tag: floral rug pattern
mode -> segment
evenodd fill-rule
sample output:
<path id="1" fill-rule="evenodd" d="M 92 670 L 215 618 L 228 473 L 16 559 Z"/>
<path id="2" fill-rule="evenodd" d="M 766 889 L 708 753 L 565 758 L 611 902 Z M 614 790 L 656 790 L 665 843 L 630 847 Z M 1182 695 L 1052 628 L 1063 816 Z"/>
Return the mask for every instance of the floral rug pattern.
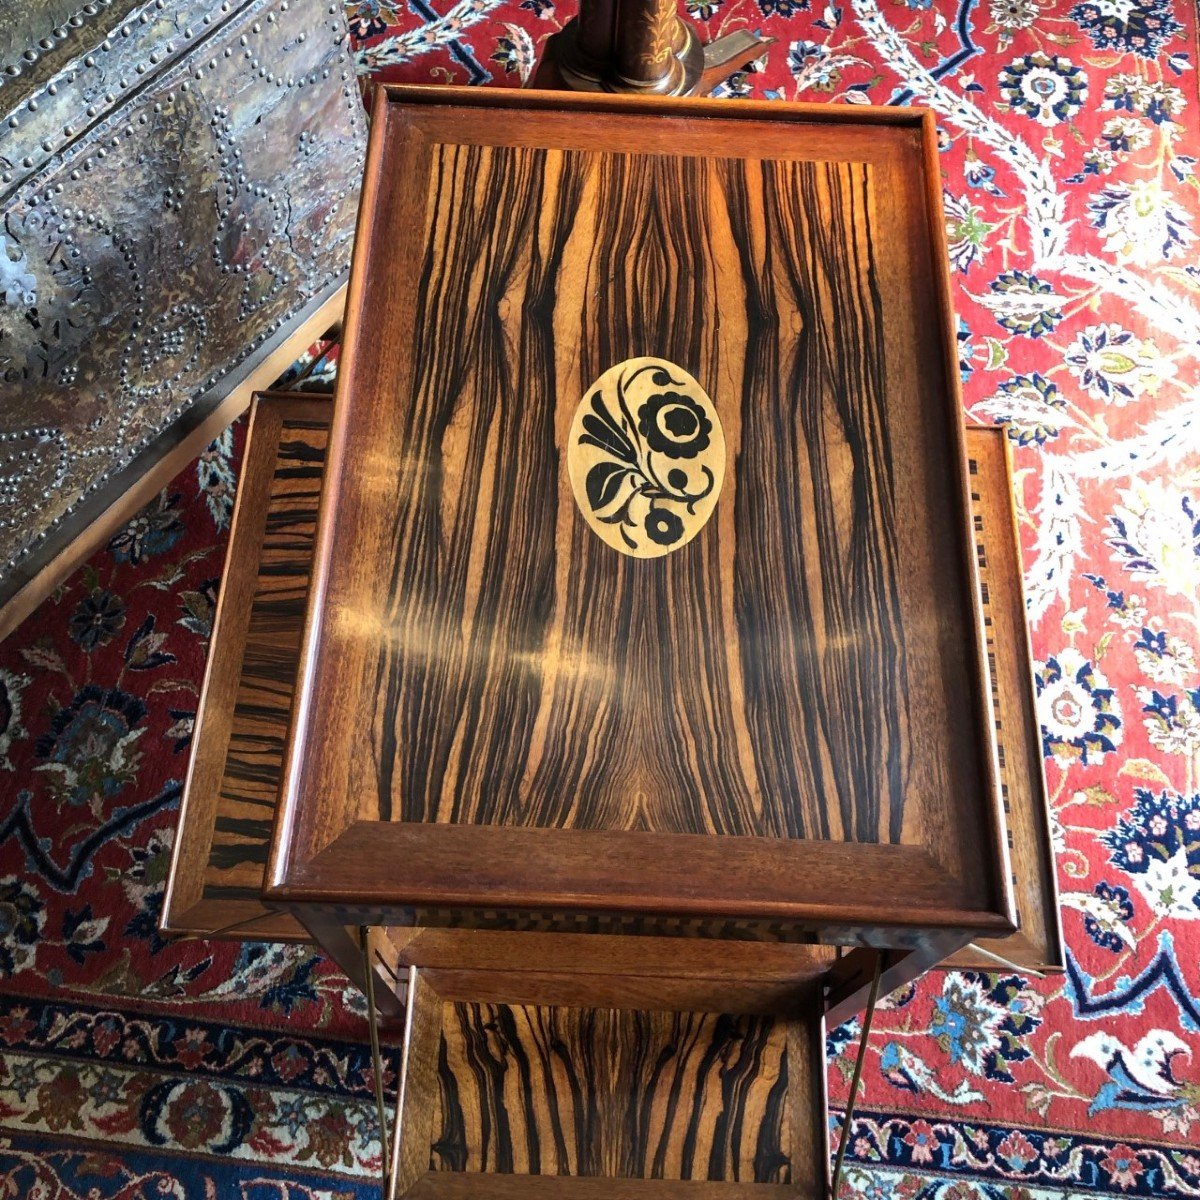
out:
<path id="1" fill-rule="evenodd" d="M 844 1194 L 880 1200 L 1028 1200 L 1079 1195 L 1200 1197 L 1200 924 L 1200 269 L 1196 265 L 1200 137 L 1195 8 L 1169 0 L 841 0 L 685 0 L 708 37 L 747 25 L 777 39 L 768 56 L 721 90 L 727 97 L 932 106 L 940 122 L 945 205 L 967 412 L 973 420 L 1004 425 L 1013 444 L 1039 703 L 1069 957 L 1064 976 L 937 973 L 885 1001 L 871 1037 L 863 1093 L 852 1131 Z M 250 1200 L 373 1196 L 378 1157 L 361 1003 L 330 964 L 302 949 L 160 942 L 154 931 L 236 478 L 240 430 L 221 438 L 0 648 L 0 1197 L 241 1197 Z M 349 0 L 361 68 L 381 79 L 518 86 L 529 78 L 541 44 L 574 10 L 553 0 Z M 830 1036 L 832 1095 L 843 1096 L 858 1038 L 855 1024 Z"/>

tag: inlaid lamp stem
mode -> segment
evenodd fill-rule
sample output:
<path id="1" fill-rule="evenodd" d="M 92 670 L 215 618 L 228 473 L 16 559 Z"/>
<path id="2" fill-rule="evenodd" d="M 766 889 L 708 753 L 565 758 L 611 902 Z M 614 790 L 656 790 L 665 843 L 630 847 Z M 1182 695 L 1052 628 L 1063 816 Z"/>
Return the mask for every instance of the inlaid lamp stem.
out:
<path id="1" fill-rule="evenodd" d="M 617 11 L 616 68 L 617 82 L 627 91 L 676 94 L 692 90 L 702 68 L 703 54 L 698 38 L 678 14 L 675 0 L 622 0 Z"/>

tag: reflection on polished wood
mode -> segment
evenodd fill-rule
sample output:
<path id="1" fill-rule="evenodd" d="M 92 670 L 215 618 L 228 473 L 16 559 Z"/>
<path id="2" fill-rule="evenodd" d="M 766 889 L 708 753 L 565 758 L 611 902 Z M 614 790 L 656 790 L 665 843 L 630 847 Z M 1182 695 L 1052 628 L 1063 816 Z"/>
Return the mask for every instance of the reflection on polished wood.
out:
<path id="1" fill-rule="evenodd" d="M 948 625 L 954 613 L 954 562 L 926 539 L 908 552 L 897 534 L 905 514 L 889 452 L 893 403 L 907 398 L 899 383 L 885 395 L 884 324 L 871 296 L 881 287 L 873 178 L 861 164 L 708 161 L 450 144 L 432 149 L 428 245 L 437 248 L 417 290 L 412 398 L 369 429 L 352 415 L 360 395 L 350 394 L 342 453 L 363 457 L 330 510 L 348 538 L 368 493 L 381 540 L 362 537 L 354 591 L 344 588 L 349 562 L 332 559 L 328 594 L 349 618 L 386 631 L 350 710 L 371 714 L 371 739 L 314 705 L 309 734 L 329 749 L 305 755 L 301 788 L 329 788 L 337 760 L 379 763 L 378 775 L 353 787 L 377 792 L 381 820 L 900 842 L 909 794 L 960 785 L 969 796 L 987 785 L 970 741 L 913 755 L 908 697 L 919 690 L 948 729 L 960 723 L 947 701 L 957 687 L 970 714 L 965 673 L 932 668 L 930 636 L 901 578 L 941 570 Z M 579 305 L 573 288 L 594 298 L 595 344 L 583 349 L 604 363 L 636 336 L 672 359 L 697 362 L 739 450 L 724 515 L 688 553 L 633 566 L 599 548 L 564 497 L 562 421 L 579 393 L 560 388 L 555 357 L 579 353 L 573 342 L 557 348 L 549 333 Z M 789 344 L 769 325 L 750 329 L 741 387 L 721 387 L 716 345 L 696 357 L 694 325 L 675 316 L 714 303 L 714 277 L 744 272 L 745 287 L 792 322 L 839 334 L 832 350 L 808 338 Z M 557 290 L 559 312 L 515 328 L 471 319 L 480 295 L 455 283 L 471 271 L 501 277 L 523 261 L 534 271 L 526 296 Z M 624 262 L 627 278 L 564 280 L 556 266 L 574 238 L 597 246 L 597 262 Z M 333 611 L 315 656 L 316 689 L 362 638 Z M 447 376 L 442 330 L 461 329 L 453 351 L 488 367 L 463 387 Z M 690 208 L 720 205 L 733 223 L 726 246 L 706 242 Z M 779 261 L 779 276 L 764 275 L 750 248 L 759 221 Z M 390 441 L 417 469 L 372 478 L 372 454 L 387 460 Z M 672 310 L 638 311 L 678 273 L 683 293 Z M 839 224 L 862 232 L 862 260 L 847 259 L 833 233 Z M 530 341 L 518 387 L 505 347 Z M 560 222 L 541 232 L 533 214 L 561 203 Z M 843 396 L 830 385 L 846 372 L 860 385 Z M 615 191 L 630 199 L 618 209 L 597 206 Z M 710 311 L 724 329 L 742 313 Z M 775 410 L 780 384 L 796 397 Z M 665 238 L 644 236 L 661 218 Z"/>

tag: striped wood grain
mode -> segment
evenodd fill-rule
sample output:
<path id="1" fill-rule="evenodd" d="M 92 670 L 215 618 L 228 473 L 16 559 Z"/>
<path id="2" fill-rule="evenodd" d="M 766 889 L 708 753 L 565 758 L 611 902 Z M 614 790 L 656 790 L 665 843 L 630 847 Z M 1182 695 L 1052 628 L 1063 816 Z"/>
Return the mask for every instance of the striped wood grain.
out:
<path id="1" fill-rule="evenodd" d="M 322 599 L 307 620 L 296 728 L 285 766 L 285 811 L 269 864 L 267 896 L 280 904 L 361 905 L 386 924 L 411 907 L 487 907 L 786 921 L 800 930 L 913 940 L 938 929 L 1006 933 L 1014 924 L 968 498 L 933 117 L 913 110 L 833 114 L 798 105 L 735 106 L 528 95 L 481 101 L 467 90 L 385 88 L 373 128 L 313 581 Z M 731 467 L 713 517 L 690 543 L 661 561 L 618 563 L 581 520 L 563 465 L 573 406 L 609 365 L 650 354 L 671 360 L 704 386 L 724 428 Z M 771 859 L 733 885 L 723 855 Z M 882 850 L 882 870 L 863 871 L 855 857 Z M 795 530 L 803 553 L 776 535 Z"/>
<path id="2" fill-rule="evenodd" d="M 296 678 L 296 666 L 311 567 L 314 534 L 328 434 L 328 422 L 284 416 L 279 437 L 260 552 L 257 587 L 250 610 L 249 624 L 208 868 L 207 895 L 225 888 L 260 889 L 278 797 L 278 782 Z"/>
<path id="3" fill-rule="evenodd" d="M 273 824 L 278 806 L 280 774 L 293 697 L 329 427 L 329 401 L 320 399 L 263 395 L 256 399 L 251 419 L 204 692 L 201 701 L 172 874 L 162 921 L 165 932 L 203 934 L 229 927 L 239 937 L 303 937 L 290 915 L 270 913 L 260 899 Z"/>
<path id="4" fill-rule="evenodd" d="M 787 1022 L 754 1017 L 476 1004 L 447 1004 L 439 1062 L 440 1112 L 436 1118 L 431 1167 L 436 1170 L 472 1173 L 587 1176 L 785 1183 L 791 1179 L 788 1097 Z"/>
<path id="5" fill-rule="evenodd" d="M 385 924 L 420 906 L 776 920 L 840 936 L 917 940 L 943 929 L 1002 934 L 1015 927 L 970 519 L 934 120 L 916 110 L 832 113 L 800 105 L 707 106 L 686 102 L 527 95 L 482 100 L 469 89 L 383 88 L 373 127 L 313 580 L 321 598 L 306 620 L 296 726 L 284 769 L 285 808 L 269 864 L 267 897 L 284 905 L 360 906 Z M 611 364 L 650 354 L 668 359 L 701 383 L 721 419 L 731 466 L 712 520 L 680 551 L 648 563 L 624 561 L 589 535 L 562 469 L 573 406 Z M 721 860 L 741 854 L 773 863 L 736 874 Z"/>
<path id="6" fill-rule="evenodd" d="M 183 910 L 172 915 L 174 930 L 198 932 L 263 912 L 257 901 L 278 792 L 280 743 L 286 734 L 302 616 L 301 596 L 311 560 L 312 509 L 324 467 L 328 405 L 323 401 L 300 400 L 306 420 L 266 421 L 266 410 L 277 416 L 287 410 L 287 402 L 260 400 L 250 441 L 268 437 L 279 445 L 261 462 L 270 469 L 267 509 L 260 526 L 239 520 L 229 557 L 259 553 L 256 580 L 223 783 L 210 832 L 185 821 L 181 839 L 211 839 L 202 895 L 211 903 L 188 918 Z M 1001 431 L 974 428 L 967 431 L 975 526 L 983 582 L 995 705 L 1014 877 L 1023 929 L 1011 938 L 984 944 L 996 952 L 1039 970 L 1061 965 L 1060 934 L 1045 807 L 1020 621 L 1020 583 L 1011 509 L 1011 484 Z M 256 937 L 295 932 L 287 919 L 270 918 L 245 930 Z M 513 927 L 510 917 L 477 913 L 464 922 L 472 927 Z M 954 960 L 960 966 L 991 966 L 963 951 Z M 530 929 L 546 929 L 551 913 L 524 923 Z M 434 924 L 449 923 L 451 915 L 422 914 Z M 260 456 L 247 451 L 246 469 L 252 471 Z M 226 648 L 222 642 L 212 652 L 220 658 Z M 629 933 L 628 921 L 614 926 Z M 723 936 L 741 936 L 726 928 Z"/>
<path id="7" fill-rule="evenodd" d="M 415 468 L 396 475 L 395 517 L 386 535 L 385 628 L 369 694 L 380 817 L 394 820 L 898 842 L 910 780 L 909 699 L 924 681 L 909 675 L 885 353 L 873 172 L 862 163 L 698 159 L 466 145 L 434 146 L 426 252 L 415 299 L 411 401 L 395 406 L 395 439 Z M 693 545 L 665 559 L 631 564 L 596 542 L 564 496 L 560 423 L 580 392 L 566 383 L 568 363 L 582 357 L 588 371 L 627 358 L 635 346 L 687 367 L 712 393 L 732 434 L 730 479 L 713 520 Z M 725 237 L 712 238 L 703 214 L 716 213 Z"/>

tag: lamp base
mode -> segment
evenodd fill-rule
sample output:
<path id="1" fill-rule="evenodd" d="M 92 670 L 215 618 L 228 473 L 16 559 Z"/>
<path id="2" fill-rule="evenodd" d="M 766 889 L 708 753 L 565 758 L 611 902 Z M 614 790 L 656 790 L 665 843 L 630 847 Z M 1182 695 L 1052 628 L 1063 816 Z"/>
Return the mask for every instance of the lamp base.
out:
<path id="1" fill-rule="evenodd" d="M 667 68 L 658 79 L 651 81 L 634 80 L 621 75 L 615 62 L 597 63 L 589 61 L 579 50 L 577 19 L 573 18 L 561 31 L 549 38 L 529 86 L 540 89 L 680 96 L 705 95 L 766 52 L 776 39 L 763 38 L 748 30 L 739 30 L 703 46 L 693 25 L 679 18 L 679 49 L 672 52 Z"/>

